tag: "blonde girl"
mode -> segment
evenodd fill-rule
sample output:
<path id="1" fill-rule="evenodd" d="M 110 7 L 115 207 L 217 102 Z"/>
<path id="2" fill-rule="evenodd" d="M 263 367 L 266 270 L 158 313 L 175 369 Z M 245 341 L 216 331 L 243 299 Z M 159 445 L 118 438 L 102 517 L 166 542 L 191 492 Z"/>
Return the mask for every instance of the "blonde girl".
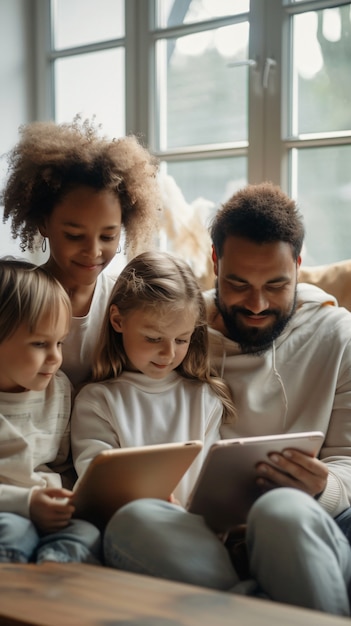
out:
<path id="1" fill-rule="evenodd" d="M 62 344 L 69 330 L 71 315 L 70 300 L 59 282 L 43 269 L 22 261 L 0 259 L 0 509 L 0 562 L 84 561 L 98 563 L 100 540 L 96 527 L 81 520 L 71 520 L 74 508 L 70 503 L 71 491 L 63 486 L 61 474 L 68 465 L 70 442 L 71 385 L 64 373 L 59 370 L 62 359 Z"/>
<path id="2" fill-rule="evenodd" d="M 72 417 L 72 447 L 75 466 L 78 476 L 82 475 L 93 457 L 102 450 L 130 446 L 201 439 L 204 443 L 203 449 L 176 489 L 175 496 L 182 505 L 186 502 L 209 446 L 220 437 L 219 430 L 222 421 L 232 421 L 235 416 L 235 410 L 225 383 L 210 374 L 205 304 L 199 287 L 192 271 L 186 262 L 167 253 L 147 252 L 136 257 L 122 271 L 111 294 L 93 364 L 93 382 L 85 386 L 76 397 Z"/>
<path id="3" fill-rule="evenodd" d="M 13 237 L 19 238 L 21 251 L 31 251 L 41 246 L 45 251 L 48 243 L 49 256 L 45 266 L 63 285 L 70 297 L 73 314 L 72 328 L 63 350 L 63 369 L 76 386 L 90 374 L 92 352 L 114 280 L 103 272 L 119 250 L 122 234 L 124 250 L 129 258 L 151 246 L 158 225 L 161 203 L 157 181 L 158 163 L 133 135 L 113 141 L 103 136 L 92 120 L 82 121 L 78 115 L 72 123 L 36 122 L 21 127 L 19 143 L 8 153 L 8 177 L 0 199 L 4 206 L 4 221 L 10 220 Z"/>

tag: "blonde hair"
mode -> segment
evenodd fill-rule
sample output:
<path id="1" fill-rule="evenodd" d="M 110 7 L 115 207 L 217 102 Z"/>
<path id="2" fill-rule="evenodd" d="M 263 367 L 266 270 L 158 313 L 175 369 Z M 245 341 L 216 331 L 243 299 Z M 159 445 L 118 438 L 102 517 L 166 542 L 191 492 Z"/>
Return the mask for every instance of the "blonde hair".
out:
<path id="1" fill-rule="evenodd" d="M 8 259 L 0 259 L 0 343 L 11 337 L 22 323 L 26 323 L 30 332 L 34 332 L 43 315 L 50 314 L 55 324 L 62 313 L 62 303 L 67 312 L 67 330 L 71 320 L 71 305 L 69 297 L 59 282 L 43 268 L 24 261 Z"/>
<path id="2" fill-rule="evenodd" d="M 158 252 L 145 252 L 136 257 L 126 265 L 117 279 L 110 296 L 93 360 L 93 381 L 99 381 L 118 377 L 127 367 L 128 359 L 123 345 L 122 334 L 115 331 L 110 322 L 110 307 L 116 304 L 122 317 L 136 310 L 153 310 L 159 315 L 169 312 L 182 314 L 185 309 L 195 312 L 196 317 L 195 328 L 191 337 L 187 353 L 182 363 L 175 369 L 182 377 L 209 384 L 222 401 L 225 421 L 231 421 L 236 415 L 229 388 L 223 380 L 213 375 L 210 365 L 205 303 L 201 290 L 189 265 L 181 259 L 168 253 Z"/>
<path id="3" fill-rule="evenodd" d="M 125 234 L 125 250 L 130 257 L 148 248 L 158 224 L 162 203 L 157 180 L 158 162 L 139 142 L 134 135 L 112 140 L 100 136 L 93 120 L 83 121 L 78 114 L 71 123 L 35 122 L 19 128 L 20 141 L 7 155 L 9 165 L 7 183 L 2 192 L 1 199 L 4 206 L 4 222 L 11 218 L 12 238 L 20 238 L 20 247 L 22 251 L 35 249 L 40 246 L 42 240 L 39 230 L 45 219 L 68 192 L 80 186 L 87 186 L 99 191 L 106 190 L 113 192 L 120 200 L 122 211 L 122 222 Z"/>

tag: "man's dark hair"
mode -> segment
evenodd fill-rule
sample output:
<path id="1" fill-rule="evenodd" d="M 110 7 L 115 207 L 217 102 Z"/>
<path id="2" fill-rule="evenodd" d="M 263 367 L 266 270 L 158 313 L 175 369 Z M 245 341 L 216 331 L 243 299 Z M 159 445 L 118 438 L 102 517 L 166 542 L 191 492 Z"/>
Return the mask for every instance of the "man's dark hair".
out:
<path id="1" fill-rule="evenodd" d="M 210 232 L 215 251 L 218 258 L 222 257 L 224 244 L 227 237 L 232 236 L 246 238 L 256 243 L 286 242 L 291 245 L 295 262 L 300 254 L 304 238 L 304 228 L 302 216 L 298 210 L 295 202 L 286 195 L 278 186 L 267 182 L 255 185 L 249 185 L 235 193 L 222 207 L 216 215 L 213 221 Z"/>

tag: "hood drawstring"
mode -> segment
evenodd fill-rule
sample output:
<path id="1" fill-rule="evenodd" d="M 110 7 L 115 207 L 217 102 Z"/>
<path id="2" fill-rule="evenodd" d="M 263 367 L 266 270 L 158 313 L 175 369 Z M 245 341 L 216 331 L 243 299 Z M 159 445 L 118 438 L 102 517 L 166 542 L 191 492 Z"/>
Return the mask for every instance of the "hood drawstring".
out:
<path id="1" fill-rule="evenodd" d="M 224 378 L 224 370 L 226 358 L 226 350 L 223 344 L 223 351 L 221 365 L 221 369 L 220 376 L 223 380 Z"/>
<path id="2" fill-rule="evenodd" d="M 272 370 L 275 377 L 278 381 L 282 394 L 284 407 L 283 426 L 285 426 L 287 416 L 288 408 L 288 401 L 283 381 L 276 367 L 276 349 L 275 342 L 273 342 L 272 347 Z M 224 372 L 227 353 L 225 346 L 225 342 L 222 340 L 222 347 L 223 351 L 222 353 L 221 368 L 220 375 L 223 380 L 224 378 Z"/>
<path id="3" fill-rule="evenodd" d="M 275 343 L 273 340 L 272 349 L 272 365 L 273 371 L 281 387 L 283 398 L 285 408 L 284 421 L 284 425 L 285 427 L 286 416 L 287 418 L 288 405 L 288 401 L 286 393 L 284 386 L 284 384 L 280 375 L 276 368 L 276 350 Z"/>

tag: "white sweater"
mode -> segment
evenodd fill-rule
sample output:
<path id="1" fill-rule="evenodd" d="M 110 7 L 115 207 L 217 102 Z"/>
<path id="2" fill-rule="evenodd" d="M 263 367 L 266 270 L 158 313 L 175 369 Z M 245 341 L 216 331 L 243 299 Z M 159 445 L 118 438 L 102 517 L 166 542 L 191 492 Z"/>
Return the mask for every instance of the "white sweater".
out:
<path id="1" fill-rule="evenodd" d="M 175 495 L 184 506 L 196 479 L 205 455 L 210 445 L 219 438 L 219 430 L 223 409 L 221 401 L 208 385 L 186 379 L 173 372 L 163 380 L 154 380 L 140 373 L 125 372 L 118 378 L 85 386 L 76 397 L 72 414 L 72 445 L 73 459 L 78 476 L 82 475 L 93 457 L 103 450 L 121 447 L 127 447 L 201 439 L 204 443 L 204 447 L 182 479 L 175 491 Z"/>
<path id="2" fill-rule="evenodd" d="M 63 361 L 61 369 L 64 371 L 71 381 L 74 387 L 85 380 L 91 372 L 92 356 L 100 331 L 110 294 L 115 283 L 115 278 L 103 272 L 98 276 L 89 312 L 85 317 L 73 317 L 70 331 L 63 345 Z"/>
<path id="3" fill-rule="evenodd" d="M 62 487 L 60 474 L 53 471 L 64 464 L 68 457 L 70 446 L 70 427 L 71 385 L 66 376 L 60 370 L 52 379 L 46 390 L 15 393 L 0 392 L 0 511 L 14 513 L 28 517 L 30 499 L 33 488 Z"/>
<path id="4" fill-rule="evenodd" d="M 351 314 L 346 309 L 337 307 L 335 299 L 318 288 L 307 284 L 298 284 L 298 309 L 281 336 L 275 341 L 273 347 L 260 356 L 241 353 L 240 347 L 217 330 L 210 330 L 212 362 L 231 387 L 239 417 L 235 426 L 221 428 L 222 437 L 251 436 L 313 430 L 321 430 L 326 436 L 319 458 L 327 463 L 329 471 L 328 484 L 318 502 L 334 517 L 350 505 L 351 499 Z M 219 327 L 220 322 L 216 317 L 212 291 L 206 294 L 210 324 Z"/>

